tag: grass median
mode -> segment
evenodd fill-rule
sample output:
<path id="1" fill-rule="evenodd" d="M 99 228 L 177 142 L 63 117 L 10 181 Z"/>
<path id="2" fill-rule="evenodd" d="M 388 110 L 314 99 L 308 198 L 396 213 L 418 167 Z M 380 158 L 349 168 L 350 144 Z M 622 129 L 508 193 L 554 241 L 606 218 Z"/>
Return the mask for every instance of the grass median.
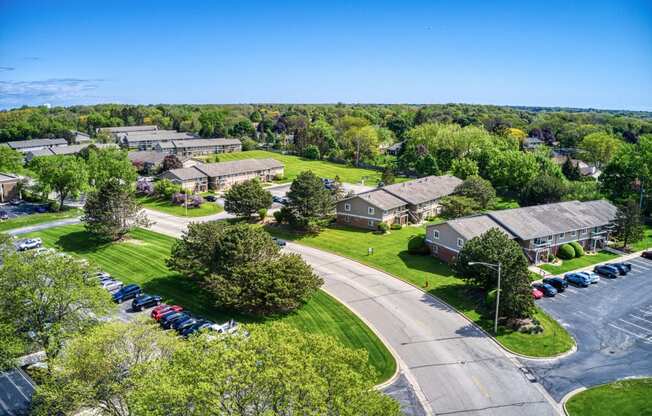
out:
<path id="1" fill-rule="evenodd" d="M 400 230 L 392 230 L 389 234 L 379 235 L 370 231 L 344 227 L 335 227 L 325 228 L 318 236 L 298 236 L 284 228 L 272 226 L 267 228 L 270 233 L 282 238 L 341 255 L 382 270 L 419 287 L 453 306 L 474 322 L 486 330 L 491 331 L 493 327 L 493 320 L 484 316 L 482 309 L 483 298 L 477 289 L 466 285 L 464 281 L 454 276 L 452 271 L 448 265 L 430 256 L 411 255 L 407 251 L 407 243 L 411 236 L 425 233 L 424 227 L 406 227 Z M 500 327 L 496 338 L 503 345 L 513 351 L 521 354 L 538 357 L 552 356 L 570 350 L 574 344 L 572 337 L 553 319 L 537 307 L 535 316 L 545 328 L 542 334 L 526 334 Z M 368 248 L 373 248 L 373 254 L 368 256 Z"/>
<path id="2" fill-rule="evenodd" d="M 652 378 L 646 378 L 644 379 L 636 379 L 624 380 L 588 389 L 573 396 L 566 404 L 566 408 L 570 416 L 610 416 L 614 415 L 623 416 L 652 416 Z"/>
<path id="3" fill-rule="evenodd" d="M 209 297 L 194 283 L 169 270 L 165 265 L 165 259 L 169 257 L 174 238 L 143 229 L 136 229 L 124 241 L 106 244 L 93 243 L 81 224 L 53 228 L 29 234 L 29 237 L 41 237 L 46 246 L 88 259 L 105 271 L 124 282 L 138 284 L 147 292 L 161 295 L 166 302 L 179 304 L 195 313 L 218 322 L 233 318 L 241 322 L 258 323 L 263 324 L 272 319 L 258 320 L 232 314 L 215 307 Z M 396 368 L 396 363 L 390 352 L 372 331 L 356 316 L 344 306 L 323 291 L 319 291 L 307 304 L 294 313 L 273 319 L 280 319 L 308 332 L 331 335 L 348 347 L 362 349 L 368 351 L 370 362 L 380 374 L 375 382 L 383 382 L 393 375 Z"/>
<path id="4" fill-rule="evenodd" d="M 563 261 L 560 265 L 546 264 L 539 266 L 542 269 L 553 274 L 560 274 L 586 267 L 599 263 L 615 259 L 619 255 L 606 251 L 601 251 L 591 255 L 586 254 L 581 257 Z"/>
<path id="5" fill-rule="evenodd" d="M 179 217 L 199 217 L 217 214 L 223 211 L 223 207 L 217 203 L 205 201 L 197 208 L 188 207 L 187 212 L 184 205 L 176 205 L 166 199 L 144 196 L 140 196 L 136 198 L 143 207 Z"/>
<path id="6" fill-rule="evenodd" d="M 77 217 L 83 214 L 82 210 L 75 208 L 67 208 L 59 212 L 37 213 L 24 215 L 6 220 L 0 222 L 0 232 L 15 229 L 27 227 L 53 221 Z"/>

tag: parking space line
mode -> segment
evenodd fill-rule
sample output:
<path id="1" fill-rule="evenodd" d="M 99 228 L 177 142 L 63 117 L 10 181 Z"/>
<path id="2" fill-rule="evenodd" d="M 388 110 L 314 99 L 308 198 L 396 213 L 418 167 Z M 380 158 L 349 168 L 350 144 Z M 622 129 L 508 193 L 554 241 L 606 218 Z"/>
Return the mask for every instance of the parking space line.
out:
<path id="1" fill-rule="evenodd" d="M 634 326 L 650 333 L 652 333 L 652 330 L 642 326 L 632 323 L 621 318 L 619 318 L 619 320 L 629 325 Z"/>
<path id="2" fill-rule="evenodd" d="M 583 316 L 588 318 L 592 318 L 592 316 L 582 311 L 577 310 L 576 312 L 575 310 L 575 313 Z"/>
<path id="3" fill-rule="evenodd" d="M 652 342 L 649 341 L 647 337 L 641 335 L 627 330 L 619 327 L 611 323 L 608 323 L 609 326 L 613 326 L 612 327 L 628 334 L 644 340 L 644 342 L 649 343 L 647 344 L 652 344 Z"/>
<path id="4" fill-rule="evenodd" d="M 631 317 L 635 319 L 641 320 L 652 324 L 652 320 L 649 320 L 638 316 L 633 314 L 630 314 Z"/>

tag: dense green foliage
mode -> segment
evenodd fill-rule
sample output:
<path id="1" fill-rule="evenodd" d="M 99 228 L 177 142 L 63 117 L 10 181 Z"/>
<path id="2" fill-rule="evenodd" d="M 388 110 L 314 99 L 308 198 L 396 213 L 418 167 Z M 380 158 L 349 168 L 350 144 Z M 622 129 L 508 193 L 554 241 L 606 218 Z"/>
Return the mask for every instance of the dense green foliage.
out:
<path id="1" fill-rule="evenodd" d="M 572 258 L 576 257 L 576 253 L 574 248 L 572 244 L 565 243 L 560 246 L 558 250 L 557 255 L 560 259 L 567 260 L 574 259 Z"/>
<path id="2" fill-rule="evenodd" d="M 311 171 L 307 171 L 302 173 L 293 181 L 287 194 L 289 202 L 281 211 L 284 212 L 288 222 L 294 227 L 298 229 L 312 229 L 317 226 L 317 221 L 333 213 L 335 199 L 334 195 L 324 187 L 322 180 Z"/>
<path id="3" fill-rule="evenodd" d="M 62 210 L 64 201 L 68 197 L 76 197 L 84 190 L 88 188 L 88 170 L 83 159 L 69 156 L 49 156 L 51 157 L 35 158 L 32 162 L 31 167 L 36 174 L 41 192 L 46 195 L 51 191 L 57 192 L 59 200 L 59 210 Z"/>
<path id="4" fill-rule="evenodd" d="M 576 258 L 581 257 L 584 255 L 584 250 L 580 243 L 576 241 L 574 241 L 569 244 L 573 247 L 575 255 Z"/>
<path id="5" fill-rule="evenodd" d="M 272 204 L 272 197 L 271 193 L 263 188 L 259 180 L 257 178 L 233 185 L 224 195 L 224 205 L 225 211 L 233 214 L 239 217 L 250 217 L 261 210 L 266 210 L 270 208 Z"/>
<path id="6" fill-rule="evenodd" d="M 615 228 L 613 237 L 622 243 L 622 248 L 627 248 L 630 243 L 636 243 L 644 238 L 644 229 L 642 221 L 641 213 L 638 202 L 634 200 L 629 200 L 624 204 L 619 206 L 616 214 L 615 223 Z"/>
<path id="7" fill-rule="evenodd" d="M 496 192 L 491 183 L 488 181 L 476 175 L 471 175 L 466 178 L 463 183 L 458 186 L 455 190 L 455 194 L 472 199 L 482 210 L 486 209 L 490 207 L 496 197 Z"/>

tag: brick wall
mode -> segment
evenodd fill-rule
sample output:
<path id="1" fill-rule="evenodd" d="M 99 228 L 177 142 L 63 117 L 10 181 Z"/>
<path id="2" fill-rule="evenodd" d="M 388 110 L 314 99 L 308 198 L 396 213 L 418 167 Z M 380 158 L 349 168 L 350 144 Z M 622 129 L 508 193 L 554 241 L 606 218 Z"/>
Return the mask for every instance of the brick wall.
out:
<path id="1" fill-rule="evenodd" d="M 439 259 L 448 263 L 453 263 L 457 257 L 458 253 L 440 245 L 431 243 L 428 243 L 432 256 L 439 258 Z"/>

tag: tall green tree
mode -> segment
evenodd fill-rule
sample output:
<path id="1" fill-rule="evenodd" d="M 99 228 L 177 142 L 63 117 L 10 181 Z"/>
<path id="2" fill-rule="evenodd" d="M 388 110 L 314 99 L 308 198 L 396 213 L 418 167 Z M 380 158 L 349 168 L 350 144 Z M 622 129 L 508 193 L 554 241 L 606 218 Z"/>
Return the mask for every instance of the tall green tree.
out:
<path id="1" fill-rule="evenodd" d="M 576 181 L 581 179 L 581 173 L 578 165 L 572 161 L 569 155 L 562 166 L 562 171 L 564 175 L 567 179 L 572 181 Z"/>
<path id="2" fill-rule="evenodd" d="M 289 216 L 289 220 L 291 225 L 297 228 L 306 228 L 311 224 L 322 218 L 332 214 L 334 207 L 334 200 L 333 196 L 324 186 L 323 181 L 311 171 L 306 171 L 299 174 L 291 184 L 290 190 L 287 194 L 288 202 L 286 210 Z"/>
<path id="3" fill-rule="evenodd" d="M 350 128 L 345 132 L 343 137 L 344 145 L 349 154 L 351 154 L 354 161 L 355 166 L 358 166 L 361 160 L 374 156 L 378 150 L 378 134 L 376 130 L 373 126 L 364 126 L 362 127 L 354 127 Z"/>
<path id="4" fill-rule="evenodd" d="M 457 159 L 452 161 L 451 168 L 453 175 L 463 180 L 464 180 L 471 176 L 477 176 L 479 173 L 479 168 L 477 163 L 473 159 L 465 158 Z"/>
<path id="5" fill-rule="evenodd" d="M 17 151 L 12 149 L 8 146 L 0 145 L 0 172 L 7 173 L 16 173 L 22 169 L 23 163 L 23 155 Z"/>
<path id="6" fill-rule="evenodd" d="M 130 184 L 126 184 L 116 178 L 111 178 L 103 183 L 99 189 L 89 194 L 84 206 L 84 213 L 82 220 L 87 230 L 99 240 L 116 241 L 124 237 L 128 232 L 137 227 L 145 227 L 151 225 L 141 206 L 137 201 L 133 190 Z"/>
<path id="7" fill-rule="evenodd" d="M 615 224 L 614 237 L 623 243 L 623 248 L 627 248 L 630 243 L 641 241 L 644 237 L 644 230 L 641 212 L 638 201 L 633 199 L 628 201 L 624 204 L 619 206 L 615 218 Z"/>
<path id="8" fill-rule="evenodd" d="M 213 255 L 225 229 L 229 227 L 228 223 L 221 221 L 211 221 L 207 222 L 202 222 L 190 223 L 180 239 L 176 240 L 172 247 L 171 256 L 165 263 L 170 269 L 178 272 L 182 275 L 194 280 L 200 281 L 211 273 L 217 268 L 217 260 Z"/>
<path id="9" fill-rule="evenodd" d="M 4 255 L 3 265 L 0 269 L 0 322 L 9 324 L 26 339 L 29 332 L 38 346 L 44 348 L 50 356 L 56 355 L 66 338 L 96 323 L 100 317 L 112 310 L 113 303 L 108 292 L 101 288 L 98 282 L 89 277 L 92 271 L 86 263 L 74 260 L 70 257 L 47 253 L 36 255 L 30 252 L 17 252 Z"/>
<path id="10" fill-rule="evenodd" d="M 134 183 L 137 177 L 137 173 L 133 163 L 128 159 L 126 150 L 112 148 L 105 148 L 90 151 L 88 155 L 87 163 L 89 182 L 90 186 L 96 189 L 100 188 L 110 179 L 115 177 L 127 185 Z"/>
<path id="11" fill-rule="evenodd" d="M 295 415 L 302 414 L 388 416 L 397 416 L 401 414 L 398 403 L 373 387 L 374 375 L 365 352 L 344 347 L 331 337 L 302 332 L 286 324 L 273 323 L 248 327 L 249 337 L 226 336 L 211 340 L 204 336 L 194 337 L 168 360 L 153 362 L 134 381 L 135 387 L 129 403 L 135 415 L 151 416 L 164 414 L 217 416 L 230 415 Z"/>
<path id="12" fill-rule="evenodd" d="M 64 200 L 68 197 L 77 197 L 81 192 L 87 188 L 88 178 L 88 173 L 86 165 L 82 159 L 71 156 L 50 156 L 36 158 L 32 161 L 31 166 L 38 178 L 39 183 L 45 191 L 52 190 L 58 194 L 59 202 L 59 210 L 63 209 Z"/>
<path id="13" fill-rule="evenodd" d="M 616 152 L 622 141 L 607 133 L 599 132 L 597 133 L 592 133 L 584 137 L 578 146 L 585 159 L 600 168 L 609 162 Z"/>
<path id="14" fill-rule="evenodd" d="M 466 178 L 463 183 L 457 186 L 455 190 L 455 194 L 470 198 L 477 203 L 480 209 L 486 209 L 490 207 L 495 199 L 496 195 L 496 192 L 492 185 L 489 181 L 474 175 Z"/>
<path id="15" fill-rule="evenodd" d="M 534 309 L 529 279 L 528 262 L 519 244 L 497 228 L 493 228 L 481 235 L 466 242 L 459 254 L 454 267 L 456 274 L 471 283 L 478 286 L 488 292 L 497 287 L 497 271 L 481 265 L 471 265 L 470 262 L 483 262 L 493 264 L 501 263 L 501 271 L 502 283 L 500 315 L 510 318 L 523 318 L 531 316 Z"/>
<path id="16" fill-rule="evenodd" d="M 272 204 L 272 197 L 271 193 L 263 188 L 259 180 L 256 178 L 254 179 L 233 185 L 224 195 L 224 206 L 226 211 L 240 217 L 245 217 L 249 218 L 262 209 L 269 209 Z"/>
<path id="17" fill-rule="evenodd" d="M 565 181 L 559 178 L 545 174 L 536 177 L 523 188 L 519 196 L 519 203 L 524 206 L 553 203 L 562 201 L 567 192 L 567 185 Z"/>

